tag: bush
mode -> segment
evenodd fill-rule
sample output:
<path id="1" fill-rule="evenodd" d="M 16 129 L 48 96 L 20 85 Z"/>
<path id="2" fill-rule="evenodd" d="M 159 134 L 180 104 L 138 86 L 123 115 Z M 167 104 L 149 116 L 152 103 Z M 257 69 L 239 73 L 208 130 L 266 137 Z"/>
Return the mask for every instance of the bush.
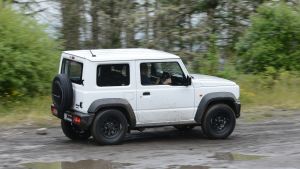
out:
<path id="1" fill-rule="evenodd" d="M 258 13 L 253 15 L 251 18 L 251 25 L 244 35 L 239 41 L 236 46 L 238 59 L 237 67 L 247 73 L 257 73 L 267 71 L 273 69 L 277 72 L 282 69 L 287 70 L 300 70 L 300 11 L 294 7 L 289 6 L 284 3 L 277 3 L 271 4 L 269 3 L 258 8 Z"/>
<path id="2" fill-rule="evenodd" d="M 48 92 L 51 85 L 51 80 L 55 71 L 58 60 L 58 52 L 57 45 L 54 40 L 51 39 L 43 29 L 45 28 L 32 19 L 16 12 L 9 6 L 4 7 L 0 0 L 0 70 L 0 96 L 4 101 L 3 97 L 13 97 L 32 96 L 41 93 Z"/>

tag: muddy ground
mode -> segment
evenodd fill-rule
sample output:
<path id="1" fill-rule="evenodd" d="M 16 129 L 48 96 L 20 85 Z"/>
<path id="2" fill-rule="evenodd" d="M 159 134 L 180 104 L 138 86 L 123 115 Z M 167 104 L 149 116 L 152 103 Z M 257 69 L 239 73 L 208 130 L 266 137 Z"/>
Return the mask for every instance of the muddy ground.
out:
<path id="1" fill-rule="evenodd" d="M 133 132 L 126 137 L 126 141 L 121 145 L 113 146 L 99 146 L 91 139 L 85 142 L 74 142 L 69 140 L 64 136 L 59 127 L 48 128 L 48 135 L 36 135 L 36 127 L 19 127 L 15 128 L 7 127 L 1 127 L 0 132 L 0 168 L 4 168 L 15 169 L 19 168 L 44 169 L 93 169 L 128 168 L 171 169 L 175 168 L 186 169 L 231 168 L 270 168 L 274 169 L 278 168 L 300 168 L 300 111 L 288 112 L 288 116 L 269 117 L 264 120 L 253 122 L 247 122 L 247 120 L 240 119 L 233 134 L 227 140 L 209 140 L 202 135 L 200 127 L 188 132 L 181 132 L 171 127 L 148 129 L 143 132 Z M 286 112 L 279 110 L 273 110 L 267 114 L 283 114 Z"/>

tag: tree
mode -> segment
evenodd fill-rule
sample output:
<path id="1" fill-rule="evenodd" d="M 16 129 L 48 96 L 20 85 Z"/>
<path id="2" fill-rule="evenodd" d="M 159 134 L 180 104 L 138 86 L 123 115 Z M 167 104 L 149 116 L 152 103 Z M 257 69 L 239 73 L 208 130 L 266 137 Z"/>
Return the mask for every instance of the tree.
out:
<path id="1" fill-rule="evenodd" d="M 23 96 L 21 95 L 31 96 L 40 93 L 48 92 L 51 85 L 51 81 L 57 65 L 58 60 L 56 56 L 58 56 L 57 49 L 57 45 L 44 31 L 44 27 L 38 24 L 29 17 L 25 16 L 14 11 L 7 5 L 3 7 L 0 0 L 0 70 L 0 97 L 9 96 Z"/>
<path id="2" fill-rule="evenodd" d="M 124 23 L 123 26 L 124 30 L 123 31 L 125 34 L 125 47 L 128 48 L 136 47 L 137 43 L 137 42 L 135 39 L 136 29 L 137 25 L 136 22 L 137 18 L 134 14 L 133 16 L 132 13 L 135 13 L 137 9 L 137 3 L 134 2 L 134 0 L 127 0 L 125 1 L 126 5 L 124 5 L 125 9 L 123 10 L 122 19 Z M 130 14 L 132 15 L 129 15 Z"/>
<path id="3" fill-rule="evenodd" d="M 100 45 L 100 37 L 99 39 L 100 29 L 101 29 L 99 25 L 99 16 L 100 4 L 98 0 L 91 0 L 91 8 L 90 13 L 92 20 L 92 24 L 91 28 L 92 26 L 91 32 L 92 38 L 91 36 L 92 42 L 92 47 L 95 48 L 99 47 Z"/>
<path id="4" fill-rule="evenodd" d="M 105 25 L 102 29 L 102 40 L 101 44 L 102 48 L 120 48 L 121 46 L 121 33 L 123 24 L 121 19 L 121 15 L 123 8 L 123 7 L 125 0 L 118 1 L 116 0 L 103 0 L 99 2 L 101 3 L 100 7 L 101 13 L 100 20 L 101 24 Z"/>
<path id="5" fill-rule="evenodd" d="M 219 54 L 218 49 L 216 45 L 216 38 L 214 35 L 210 35 L 209 40 L 208 47 L 208 51 L 204 54 L 199 62 L 199 72 L 206 74 L 214 75 L 217 74 L 219 66 Z"/>
<path id="6" fill-rule="evenodd" d="M 300 70 L 300 65 L 299 67 L 300 59 L 300 14 L 299 9 L 284 3 L 280 3 L 270 4 L 270 3 L 260 7 L 257 14 L 254 14 L 251 18 L 251 25 L 244 35 L 239 41 L 236 46 L 238 58 L 238 64 L 240 69 L 247 73 L 257 73 L 265 71 L 267 68 L 271 67 L 277 70 L 283 69 L 288 70 Z"/>
<path id="7" fill-rule="evenodd" d="M 75 0 L 60 0 L 62 5 L 62 17 L 63 23 L 62 32 L 65 43 L 67 49 L 100 48 L 147 47 L 171 52 L 182 56 L 185 62 L 189 64 L 195 64 L 200 59 L 213 53 L 217 67 L 223 66 L 228 60 L 233 60 L 235 43 L 250 23 L 249 18 L 250 14 L 254 13 L 259 5 L 269 0 L 229 0 L 225 1 L 215 0 L 175 0 L 171 1 L 165 0 L 96 0 Z M 86 6 L 86 11 L 77 10 L 81 6 Z M 193 70 L 199 71 L 201 69 L 193 68 Z M 214 40 L 212 45 L 211 36 Z M 84 5 L 80 5 L 83 1 Z M 221 64 L 220 60 L 224 61 Z"/>
<path id="8" fill-rule="evenodd" d="M 63 40 L 65 41 L 64 45 L 67 50 L 74 49 L 79 49 L 80 47 L 80 38 L 81 32 L 80 34 L 81 20 L 81 16 L 80 11 L 81 13 L 80 7 L 82 4 L 82 0 L 60 0 L 62 17 L 62 28 Z"/>

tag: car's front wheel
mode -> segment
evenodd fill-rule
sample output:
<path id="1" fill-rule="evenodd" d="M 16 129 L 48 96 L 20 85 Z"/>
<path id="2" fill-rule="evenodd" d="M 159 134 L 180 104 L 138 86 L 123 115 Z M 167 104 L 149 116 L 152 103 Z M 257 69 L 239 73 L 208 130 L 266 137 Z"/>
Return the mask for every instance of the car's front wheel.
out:
<path id="1" fill-rule="evenodd" d="M 210 107 L 205 114 L 203 119 L 202 122 L 202 130 L 206 136 L 207 135 L 209 138 L 216 139 L 224 139 L 228 137 L 233 131 L 235 127 L 236 122 L 236 118 L 233 110 L 228 105 L 224 104 L 217 104 Z"/>
<path id="2" fill-rule="evenodd" d="M 93 123 L 92 128 L 92 134 L 95 140 L 98 144 L 118 144 L 123 141 L 124 138 L 128 129 L 128 125 L 126 117 L 125 117 L 121 111 L 113 109 L 109 109 L 98 113 Z"/>
<path id="3" fill-rule="evenodd" d="M 77 126 L 67 121 L 63 120 L 61 120 L 61 126 L 62 130 L 65 135 L 66 136 L 72 140 L 86 140 L 91 136 L 90 131 L 86 130 L 83 130 L 81 129 Z"/>

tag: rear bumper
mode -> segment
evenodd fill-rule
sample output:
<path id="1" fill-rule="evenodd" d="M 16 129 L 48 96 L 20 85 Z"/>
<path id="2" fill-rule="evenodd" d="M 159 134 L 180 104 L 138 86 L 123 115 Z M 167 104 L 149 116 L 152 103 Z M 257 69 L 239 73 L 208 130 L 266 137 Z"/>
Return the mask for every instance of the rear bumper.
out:
<path id="1" fill-rule="evenodd" d="M 57 112 L 54 106 L 55 105 L 51 105 L 51 110 L 52 114 L 60 119 L 71 122 L 72 123 L 77 125 L 81 128 L 84 129 L 88 129 L 91 125 L 93 121 L 94 115 L 94 114 L 83 113 L 74 111 L 67 111 L 60 117 Z"/>
<path id="2" fill-rule="evenodd" d="M 93 114 L 89 114 L 78 112 L 76 112 L 69 111 L 65 112 L 66 115 L 64 116 L 68 115 L 66 116 L 71 116 L 71 122 L 69 119 L 70 122 L 74 123 L 79 126 L 80 126 L 80 128 L 84 129 L 88 129 L 91 125 L 93 121 L 94 116 Z M 76 117 L 80 119 L 80 123 L 78 123 L 74 122 L 74 118 Z M 64 120 L 67 120 L 67 119 L 64 118 Z"/>

